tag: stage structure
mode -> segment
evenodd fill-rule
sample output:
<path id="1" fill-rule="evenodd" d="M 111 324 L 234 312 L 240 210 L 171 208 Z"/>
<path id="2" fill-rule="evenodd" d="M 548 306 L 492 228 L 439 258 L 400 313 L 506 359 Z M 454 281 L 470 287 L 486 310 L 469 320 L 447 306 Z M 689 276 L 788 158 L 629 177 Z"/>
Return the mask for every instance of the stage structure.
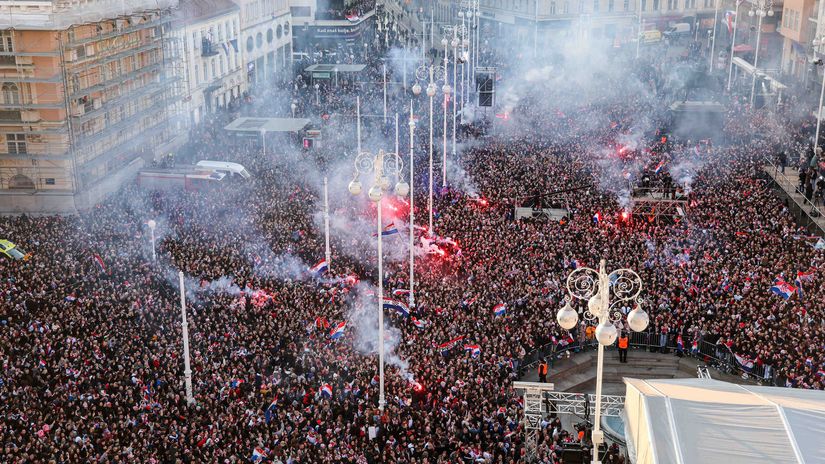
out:
<path id="1" fill-rule="evenodd" d="M 688 204 L 687 198 L 684 194 L 684 189 L 673 186 L 671 192 L 662 187 L 634 187 L 632 191 L 632 200 L 633 204 L 632 213 L 634 220 L 670 224 L 677 222 L 685 217 Z"/>

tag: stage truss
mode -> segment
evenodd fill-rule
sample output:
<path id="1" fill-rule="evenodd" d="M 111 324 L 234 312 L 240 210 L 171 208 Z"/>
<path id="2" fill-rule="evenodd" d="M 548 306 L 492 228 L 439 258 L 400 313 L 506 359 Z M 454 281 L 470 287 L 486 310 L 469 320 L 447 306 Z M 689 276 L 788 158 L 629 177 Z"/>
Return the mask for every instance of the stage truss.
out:
<path id="1" fill-rule="evenodd" d="M 686 215 L 688 203 L 686 197 L 679 191 L 671 195 L 666 193 L 660 189 L 644 189 L 638 188 L 633 190 L 632 200 L 633 204 L 632 215 L 634 219 L 648 222 L 665 223 L 671 224 L 683 220 Z"/>
<path id="2" fill-rule="evenodd" d="M 579 393 L 559 392 L 554 391 L 554 385 L 549 383 L 523 382 L 514 382 L 514 389 L 522 391 L 524 405 L 525 447 L 527 462 L 533 462 L 537 459 L 538 446 L 537 439 L 542 420 L 549 414 L 571 414 L 583 417 L 589 417 L 595 413 L 596 405 L 596 395 Z M 602 395 L 601 412 L 602 416 L 620 416 L 624 408 L 624 396 L 612 395 Z"/>

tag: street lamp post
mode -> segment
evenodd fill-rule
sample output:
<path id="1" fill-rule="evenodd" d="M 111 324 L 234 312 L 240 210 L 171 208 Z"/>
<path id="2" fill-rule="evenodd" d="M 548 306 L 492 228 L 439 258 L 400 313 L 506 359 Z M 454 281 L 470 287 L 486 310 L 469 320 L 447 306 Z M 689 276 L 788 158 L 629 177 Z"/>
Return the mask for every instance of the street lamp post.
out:
<path id="1" fill-rule="evenodd" d="M 414 119 L 413 108 L 413 103 L 411 99 L 410 104 L 410 117 L 409 121 L 410 145 L 410 208 L 409 237 L 410 271 L 409 305 L 412 309 L 415 303 L 414 294 L 414 205 L 414 133 L 416 124 Z"/>
<path id="2" fill-rule="evenodd" d="M 194 404 L 195 401 L 193 396 L 192 387 L 192 374 L 190 362 L 188 324 L 186 314 L 185 295 L 184 276 L 183 271 L 179 271 L 180 299 L 182 323 L 182 330 L 184 357 L 184 372 L 186 399 L 188 404 Z"/>
<path id="3" fill-rule="evenodd" d="M 384 345 L 383 300 L 383 267 L 382 244 L 383 227 L 382 222 L 382 200 L 384 193 L 390 186 L 389 176 L 399 176 L 403 169 L 403 161 L 397 153 L 386 153 L 380 149 L 377 155 L 367 152 L 359 152 L 354 163 L 355 171 L 354 179 L 349 183 L 348 188 L 351 194 L 356 195 L 361 194 L 362 186 L 358 179 L 361 174 L 373 174 L 373 183 L 368 192 L 368 198 L 376 204 L 377 216 L 377 249 L 378 271 L 378 327 L 379 375 L 379 409 L 383 412 L 385 404 L 384 381 Z M 395 186 L 395 191 L 398 196 L 405 197 L 409 191 L 409 184 L 400 179 Z"/>
<path id="4" fill-rule="evenodd" d="M 825 71 L 823 75 L 820 94 L 818 106 L 816 114 L 817 114 L 817 120 L 814 145 L 815 154 L 818 148 L 822 116 L 823 97 L 825 97 Z M 814 39 L 812 44 L 815 51 L 823 45 L 825 45 L 825 34 Z"/>
<path id="5" fill-rule="evenodd" d="M 713 27 L 712 32 L 712 41 L 710 49 L 709 66 L 709 73 L 713 73 L 713 68 L 715 48 L 715 37 L 718 30 L 718 26 L 717 24 L 720 0 L 716 0 L 715 5 L 715 10 Z"/>
<path id="6" fill-rule="evenodd" d="M 262 148 L 262 153 L 265 157 L 266 155 L 266 133 L 265 129 L 261 129 L 260 134 L 261 132 Z"/>
<path id="7" fill-rule="evenodd" d="M 155 229 L 157 224 L 155 220 L 150 220 L 146 222 L 150 230 L 150 234 L 152 251 L 152 261 L 156 261 L 155 237 Z"/>
<path id="8" fill-rule="evenodd" d="M 293 101 L 290 106 L 292 114 L 292 118 L 294 119 L 295 117 L 295 113 L 297 108 L 297 104 Z"/>
<path id="9" fill-rule="evenodd" d="M 758 64 L 761 36 L 762 23 L 765 16 L 773 16 L 773 12 L 772 8 L 773 4 L 772 0 L 756 0 L 747 14 L 752 17 L 756 16 L 758 17 L 757 38 L 756 48 L 755 46 L 754 68 L 752 78 L 752 85 L 750 97 L 750 106 L 753 107 L 754 103 L 755 88 L 756 82 L 756 75 L 758 68 Z"/>
<path id="10" fill-rule="evenodd" d="M 587 309 L 584 313 L 584 319 L 591 322 L 598 321 L 595 335 L 598 342 L 598 360 L 597 365 L 595 419 L 593 426 L 592 440 L 594 446 L 592 464 L 599 464 L 598 447 L 604 440 L 604 435 L 600 428 L 601 412 L 601 393 L 602 389 L 604 346 L 612 345 L 616 340 L 618 333 L 614 323 L 622 319 L 622 314 L 618 307 L 628 301 L 635 301 L 635 307 L 627 316 L 627 323 L 633 331 L 641 332 L 647 327 L 649 320 L 647 313 L 642 309 L 638 297 L 642 288 L 642 280 L 636 272 L 625 268 L 614 270 L 608 274 L 605 270 L 605 260 L 601 260 L 599 270 L 583 267 L 576 269 L 568 276 L 567 287 L 570 297 L 566 297 L 566 304 L 557 314 L 557 321 L 562 329 L 571 330 L 578 324 L 578 313 L 569 305 L 572 299 L 587 301 Z"/>
<path id="11" fill-rule="evenodd" d="M 421 81 L 425 81 L 427 73 L 429 76 L 429 83 L 426 89 L 426 93 L 429 98 L 429 192 L 428 209 L 429 221 L 428 234 L 432 235 L 433 227 L 433 98 L 436 93 L 436 83 L 442 80 L 446 74 L 445 69 L 440 66 L 434 65 L 427 66 L 423 65 L 416 70 L 416 78 Z M 420 83 L 413 84 L 413 94 L 417 96 L 421 94 L 422 89 Z"/>
<path id="12" fill-rule="evenodd" d="M 331 251 L 330 247 L 329 226 L 329 214 L 328 191 L 328 179 L 325 175 L 324 180 L 324 215 L 325 237 L 325 257 L 328 269 L 327 268 L 327 272 L 331 272 Z"/>
<path id="13" fill-rule="evenodd" d="M 733 63 L 735 43 L 739 17 L 738 16 L 739 7 L 744 0 L 736 0 L 736 7 L 734 15 L 735 21 L 733 29 L 731 45 L 729 65 L 729 73 L 727 85 L 727 90 L 729 93 L 731 89 L 732 75 Z"/>
<path id="14" fill-rule="evenodd" d="M 443 66 L 445 70 L 445 82 L 442 88 L 444 94 L 443 115 L 443 130 L 442 137 L 443 141 L 442 154 L 442 188 L 446 187 L 446 177 L 447 131 L 447 123 L 448 103 L 447 99 L 450 98 L 451 88 L 449 84 L 448 72 L 448 47 L 449 43 L 446 37 L 442 39 L 442 44 L 444 47 L 444 62 Z"/>

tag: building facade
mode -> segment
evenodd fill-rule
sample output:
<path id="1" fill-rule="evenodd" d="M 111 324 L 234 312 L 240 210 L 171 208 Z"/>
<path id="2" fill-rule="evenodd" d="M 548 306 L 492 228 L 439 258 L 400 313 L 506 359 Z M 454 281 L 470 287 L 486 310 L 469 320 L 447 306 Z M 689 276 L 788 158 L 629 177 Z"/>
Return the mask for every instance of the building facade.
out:
<path id="1" fill-rule="evenodd" d="M 139 168 L 182 141 L 178 134 L 185 133 L 183 123 L 176 114 L 177 86 L 171 85 L 164 53 L 164 37 L 169 34 L 170 10 L 165 8 L 118 10 L 122 2 L 69 1 L 37 2 L 37 10 L 19 1 L 0 12 L 7 23 L 1 23 L 0 86 L 3 95 L 0 104 L 0 212 L 71 212 L 91 206 L 132 178 Z"/>
<path id="2" fill-rule="evenodd" d="M 246 75 L 250 86 L 262 85 L 277 79 L 287 79 L 291 77 L 292 36 L 293 31 L 292 18 L 287 0 L 234 0 L 240 8 L 241 28 L 240 44 L 241 50 L 246 67 Z"/>
<path id="3" fill-rule="evenodd" d="M 816 19 L 818 10 L 815 0 L 784 0 L 781 17 L 778 30 L 783 39 L 782 46 L 782 59 L 781 68 L 783 74 L 799 81 L 804 80 L 806 71 L 810 66 L 808 61 L 812 51 L 812 43 L 816 33 L 817 25 L 815 21 L 810 21 L 810 17 Z"/>
<path id="4" fill-rule="evenodd" d="M 248 89 L 243 56 L 240 47 L 241 24 L 240 17 L 240 8 L 230 0 L 182 0 L 176 13 L 173 25 L 174 42 L 182 45 L 183 54 L 182 69 L 175 73 L 184 84 L 184 103 L 190 124 L 198 124 L 206 114 L 213 113 L 226 106 L 234 99 L 238 98 Z"/>

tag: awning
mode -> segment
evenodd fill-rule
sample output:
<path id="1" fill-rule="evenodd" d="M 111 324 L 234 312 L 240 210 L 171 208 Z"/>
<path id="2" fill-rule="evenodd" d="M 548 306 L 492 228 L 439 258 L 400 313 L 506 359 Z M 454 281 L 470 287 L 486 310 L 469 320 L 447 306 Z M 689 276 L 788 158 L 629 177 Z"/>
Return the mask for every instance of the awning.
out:
<path id="1" fill-rule="evenodd" d="M 747 44 L 741 44 L 734 47 L 734 51 L 735 53 L 746 52 L 750 52 L 754 50 L 753 47 Z"/>

